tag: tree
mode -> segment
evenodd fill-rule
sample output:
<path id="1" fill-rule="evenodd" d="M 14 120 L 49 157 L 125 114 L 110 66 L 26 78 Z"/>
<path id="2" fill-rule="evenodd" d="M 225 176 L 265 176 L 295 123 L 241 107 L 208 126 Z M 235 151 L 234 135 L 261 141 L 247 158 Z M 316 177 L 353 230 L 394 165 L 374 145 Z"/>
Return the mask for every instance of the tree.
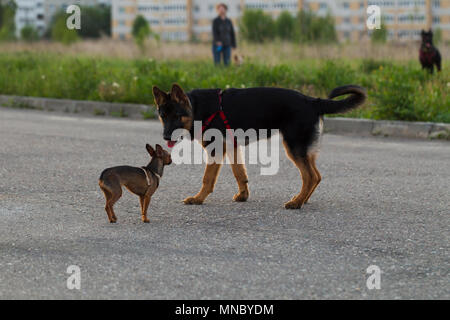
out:
<path id="1" fill-rule="evenodd" d="M 132 30 L 132 34 L 137 44 L 141 49 L 142 50 L 144 50 L 144 47 L 145 41 L 152 33 L 149 25 L 147 21 L 142 15 L 138 15 L 134 21 L 133 23 Z"/>
<path id="2" fill-rule="evenodd" d="M 83 38 L 98 38 L 103 35 L 110 36 L 111 32 L 111 8 L 108 6 L 81 6 L 82 15 L 81 24 L 81 28 L 78 32 L 78 35 Z"/>
<path id="3" fill-rule="evenodd" d="M 11 0 L 0 0 L 0 40 L 15 40 L 15 14 L 17 7 L 15 1 Z"/>
<path id="4" fill-rule="evenodd" d="M 25 40 L 23 41 L 31 42 L 36 41 L 39 39 L 39 35 L 37 31 L 34 27 L 30 25 L 27 25 L 21 29 L 21 39 Z"/>
<path id="5" fill-rule="evenodd" d="M 276 21 L 276 29 L 278 37 L 284 40 L 293 40 L 294 38 L 296 27 L 296 21 L 294 17 L 287 11 L 283 11 L 279 16 L 277 20 Z"/>
<path id="6" fill-rule="evenodd" d="M 433 40 L 436 45 L 440 44 L 442 41 L 442 29 L 440 28 L 436 28 L 434 32 L 433 39 Z"/>
<path id="7" fill-rule="evenodd" d="M 263 42 L 268 39 L 273 39 L 276 33 L 276 29 L 274 21 L 271 16 L 267 15 L 261 10 L 252 10 L 248 9 L 245 10 L 240 22 L 240 33 L 244 39 L 253 42 Z"/>
<path id="8" fill-rule="evenodd" d="M 298 35 L 298 40 L 305 42 L 337 42 L 337 37 L 334 18 L 330 15 L 323 17 L 318 16 L 312 12 L 307 10 L 303 10 L 298 13 L 297 17 Z"/>
<path id="9" fill-rule="evenodd" d="M 76 29 L 71 30 L 67 28 L 66 22 L 67 16 L 66 11 L 61 11 L 53 16 L 53 21 L 51 25 L 51 36 L 52 40 L 56 41 L 61 42 L 67 45 L 77 41 L 79 37 Z"/>
<path id="10" fill-rule="evenodd" d="M 386 43 L 388 34 L 388 31 L 384 23 L 382 22 L 380 26 L 380 29 L 377 29 L 373 30 L 371 37 L 372 44 L 373 43 Z"/>

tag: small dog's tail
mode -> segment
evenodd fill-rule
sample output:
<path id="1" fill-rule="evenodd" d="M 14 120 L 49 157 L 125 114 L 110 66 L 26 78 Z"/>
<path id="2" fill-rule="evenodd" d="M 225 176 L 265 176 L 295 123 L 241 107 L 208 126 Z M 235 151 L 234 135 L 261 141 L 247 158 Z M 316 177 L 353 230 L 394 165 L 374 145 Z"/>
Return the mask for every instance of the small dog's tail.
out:
<path id="1" fill-rule="evenodd" d="M 364 103 L 367 97 L 366 90 L 360 86 L 352 85 L 349 85 L 336 88 L 330 93 L 328 99 L 319 99 L 319 115 L 329 114 L 343 113 L 356 108 Z M 331 100 L 339 96 L 346 95 L 351 94 L 348 98 L 341 100 Z"/>

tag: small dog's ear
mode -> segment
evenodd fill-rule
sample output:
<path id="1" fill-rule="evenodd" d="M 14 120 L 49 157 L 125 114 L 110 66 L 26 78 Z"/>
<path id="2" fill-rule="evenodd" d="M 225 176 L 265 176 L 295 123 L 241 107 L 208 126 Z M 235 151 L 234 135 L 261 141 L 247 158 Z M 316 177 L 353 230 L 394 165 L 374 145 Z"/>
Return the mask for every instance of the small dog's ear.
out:
<path id="1" fill-rule="evenodd" d="M 423 29 L 422 28 L 421 35 L 424 35 L 425 34 L 425 30 Z"/>
<path id="2" fill-rule="evenodd" d="M 164 156 L 163 155 L 163 151 L 164 151 L 162 147 L 160 146 L 162 145 L 157 144 L 156 147 L 156 154 L 160 157 Z"/>
<path id="3" fill-rule="evenodd" d="M 182 88 L 177 84 L 173 84 L 171 91 L 171 98 L 176 102 L 182 104 L 186 106 L 190 106 L 190 102 L 188 97 L 187 96 L 184 92 Z"/>
<path id="4" fill-rule="evenodd" d="M 168 94 L 161 90 L 156 86 L 153 86 L 153 95 L 157 106 L 159 109 L 159 106 L 164 105 L 169 98 Z"/>
<path id="5" fill-rule="evenodd" d="M 156 155 L 156 153 L 154 149 L 148 144 L 146 144 L 146 148 L 151 157 L 155 157 Z"/>

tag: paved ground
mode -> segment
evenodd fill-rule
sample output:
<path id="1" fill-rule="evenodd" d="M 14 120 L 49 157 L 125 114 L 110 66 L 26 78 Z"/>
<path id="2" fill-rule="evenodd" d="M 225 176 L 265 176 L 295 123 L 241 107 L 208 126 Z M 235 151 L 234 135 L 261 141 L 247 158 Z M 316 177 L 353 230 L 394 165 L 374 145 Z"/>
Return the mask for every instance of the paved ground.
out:
<path id="1" fill-rule="evenodd" d="M 138 198 L 127 193 L 117 206 L 119 224 L 109 225 L 104 209 L 103 197 L 98 188 L 97 179 L 103 168 L 119 164 L 144 165 L 148 160 L 143 144 L 161 142 L 159 122 L 151 122 L 95 118 L 79 118 L 56 114 L 0 109 L 0 298 L 250 298 L 254 299 L 305 298 L 445 298 L 450 299 L 449 282 L 450 143 L 325 135 L 319 165 L 324 179 L 308 206 L 300 211 L 286 211 L 281 206 L 300 188 L 296 170 L 282 153 L 280 174 L 273 176 L 259 176 L 259 166 L 249 166 L 251 197 L 247 203 L 233 203 L 231 199 L 236 188 L 230 168 L 224 167 L 215 192 L 204 206 L 184 206 L 180 200 L 195 193 L 200 186 L 203 167 L 198 165 L 181 165 L 168 168 L 150 207 L 151 224 L 143 225 L 139 219 Z M 67 290 L 66 285 L 66 267 L 77 264 L 81 269 L 81 290 Z M 366 268 L 374 264 L 381 268 L 381 289 L 369 291 L 366 287 Z"/>

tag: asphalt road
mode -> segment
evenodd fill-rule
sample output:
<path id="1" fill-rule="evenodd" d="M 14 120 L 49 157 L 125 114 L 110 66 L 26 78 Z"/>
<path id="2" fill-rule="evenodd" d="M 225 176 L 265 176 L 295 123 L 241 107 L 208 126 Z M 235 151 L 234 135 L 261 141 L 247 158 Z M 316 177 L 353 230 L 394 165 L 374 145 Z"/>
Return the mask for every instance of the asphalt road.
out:
<path id="1" fill-rule="evenodd" d="M 84 118 L 40 112 L 0 109 L 0 299 L 28 298 L 67 298 L 246 299 L 295 299 L 344 298 L 367 299 L 400 298 L 449 299 L 450 146 L 449 142 L 439 142 L 383 138 L 325 135 L 318 165 L 324 179 L 308 205 L 299 211 L 287 211 L 282 207 L 300 188 L 298 172 L 281 151 L 279 175 L 261 177 L 258 165 L 249 166 L 251 195 L 247 203 L 232 203 L 236 187 L 230 168 L 224 166 L 215 191 L 203 206 L 185 206 L 181 200 L 198 192 L 203 174 L 203 165 L 174 165 L 168 167 L 150 206 L 150 224 L 141 224 L 137 197 L 126 192 L 116 207 L 119 222 L 115 225 L 108 224 L 102 195 L 97 184 L 98 175 L 106 167 L 123 164 L 144 165 L 148 159 L 144 143 L 161 143 L 161 126 L 159 122 L 96 118 Z M 371 264 L 381 268 L 381 289 L 370 290 L 366 287 L 367 269 Z M 81 290 L 69 290 L 66 285 L 69 265 L 78 265 L 81 271 Z"/>

